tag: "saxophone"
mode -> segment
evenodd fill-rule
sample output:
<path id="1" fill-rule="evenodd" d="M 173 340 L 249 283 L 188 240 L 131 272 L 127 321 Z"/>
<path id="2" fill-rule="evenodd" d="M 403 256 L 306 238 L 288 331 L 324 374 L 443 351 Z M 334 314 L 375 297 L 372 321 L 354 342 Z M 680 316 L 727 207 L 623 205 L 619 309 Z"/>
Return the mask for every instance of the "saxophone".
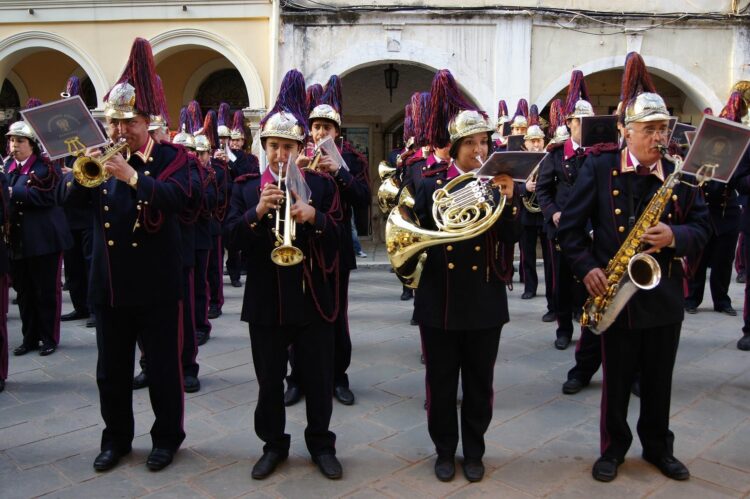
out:
<path id="1" fill-rule="evenodd" d="M 608 283 L 607 292 L 603 295 L 588 298 L 584 304 L 580 322 L 582 327 L 587 327 L 596 334 L 600 334 L 609 328 L 635 292 L 640 289 L 649 290 L 654 288 L 659 284 L 661 277 L 661 269 L 656 259 L 649 254 L 643 253 L 640 239 L 645 231 L 658 223 L 672 195 L 673 189 L 680 181 L 682 174 L 682 160 L 678 157 L 668 155 L 666 147 L 659 146 L 663 158 L 675 164 L 674 171 L 667 177 L 636 222 L 624 242 L 607 265 L 605 272 Z"/>

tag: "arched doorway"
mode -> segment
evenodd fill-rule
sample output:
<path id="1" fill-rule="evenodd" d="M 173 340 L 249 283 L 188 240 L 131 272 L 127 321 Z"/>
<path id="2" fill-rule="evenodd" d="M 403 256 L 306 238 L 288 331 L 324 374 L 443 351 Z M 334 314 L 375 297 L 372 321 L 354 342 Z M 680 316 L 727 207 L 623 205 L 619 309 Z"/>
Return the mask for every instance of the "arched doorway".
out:
<path id="1" fill-rule="evenodd" d="M 221 102 L 225 102 L 229 105 L 231 109 L 242 109 L 248 107 L 249 102 L 247 93 L 240 72 L 233 68 L 219 69 L 211 74 L 199 85 L 195 98 L 202 106 L 204 113 L 209 109 L 218 109 Z"/>

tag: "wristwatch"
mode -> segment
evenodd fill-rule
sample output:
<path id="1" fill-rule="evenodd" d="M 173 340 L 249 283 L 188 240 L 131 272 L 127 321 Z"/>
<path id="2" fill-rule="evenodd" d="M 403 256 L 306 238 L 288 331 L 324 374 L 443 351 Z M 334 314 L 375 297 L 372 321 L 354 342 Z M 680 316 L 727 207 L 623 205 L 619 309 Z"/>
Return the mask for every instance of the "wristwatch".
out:
<path id="1" fill-rule="evenodd" d="M 136 170 L 128 180 L 127 184 L 131 187 L 136 188 L 137 186 L 138 178 L 138 174 Z"/>

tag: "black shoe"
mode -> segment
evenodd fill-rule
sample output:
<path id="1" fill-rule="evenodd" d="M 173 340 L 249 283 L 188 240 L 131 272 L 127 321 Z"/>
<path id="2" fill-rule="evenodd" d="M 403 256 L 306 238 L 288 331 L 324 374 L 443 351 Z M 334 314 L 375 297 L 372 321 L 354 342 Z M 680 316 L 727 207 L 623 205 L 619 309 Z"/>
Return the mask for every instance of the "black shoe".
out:
<path id="1" fill-rule="evenodd" d="M 641 393 L 640 386 L 640 380 L 636 380 L 632 382 L 631 387 L 631 393 L 635 396 L 640 398 Z"/>
<path id="2" fill-rule="evenodd" d="M 30 346 L 23 344 L 18 347 L 14 349 L 13 354 L 16 356 L 21 356 L 33 350 L 38 350 L 39 346 L 38 345 L 34 346 Z"/>
<path id="3" fill-rule="evenodd" d="M 238 288 L 243 286 L 241 280 L 237 279 L 238 280 L 232 280 L 231 283 L 232 287 Z"/>
<path id="4" fill-rule="evenodd" d="M 696 314 L 697 312 L 697 307 L 687 306 L 685 308 L 685 312 L 689 314 Z"/>
<path id="5" fill-rule="evenodd" d="M 662 474 L 671 479 L 680 481 L 689 479 L 690 475 L 688 468 L 673 456 L 664 456 L 658 459 L 651 459 L 647 454 L 643 454 L 644 459 L 658 468 Z"/>
<path id="6" fill-rule="evenodd" d="M 353 405 L 355 400 L 355 396 L 349 388 L 342 385 L 334 386 L 334 397 L 341 403 L 348 406 Z"/>
<path id="7" fill-rule="evenodd" d="M 196 342 L 198 346 L 201 346 L 205 344 L 210 338 L 210 334 L 204 331 L 197 331 L 196 334 Z"/>
<path id="8" fill-rule="evenodd" d="M 48 344 L 43 344 L 40 349 L 39 354 L 41 356 L 48 356 L 52 354 L 56 351 L 56 345 L 55 345 L 51 343 L 46 343 Z"/>
<path id="9" fill-rule="evenodd" d="M 571 342 L 571 338 L 570 338 L 566 336 L 562 336 L 557 338 L 554 343 L 555 348 L 559 350 L 563 350 L 567 349 Z"/>
<path id="10" fill-rule="evenodd" d="M 160 471 L 169 465 L 173 461 L 174 453 L 172 450 L 160 448 L 153 448 L 147 459 L 146 465 L 150 471 Z"/>
<path id="11" fill-rule="evenodd" d="M 92 315 L 86 320 L 85 325 L 86 328 L 92 328 L 96 327 L 96 320 L 95 316 Z"/>
<path id="12" fill-rule="evenodd" d="M 184 389 L 185 393 L 191 393 L 198 392 L 201 387 L 200 382 L 198 378 L 193 376 L 184 376 Z"/>
<path id="13" fill-rule="evenodd" d="M 542 321 L 547 323 L 551 322 L 555 322 L 557 318 L 556 313 L 552 311 L 548 311 L 542 316 Z"/>
<path id="14" fill-rule="evenodd" d="M 212 305 L 209 308 L 207 315 L 208 319 L 214 319 L 219 317 L 222 313 L 218 306 Z"/>
<path id="15" fill-rule="evenodd" d="M 470 482 L 477 482 L 481 481 L 484 475 L 485 469 L 481 459 L 465 459 L 462 465 L 463 472 L 466 479 Z"/>
<path id="16" fill-rule="evenodd" d="M 276 468 L 279 464 L 286 460 L 288 456 L 286 454 L 282 454 L 272 451 L 266 451 L 256 463 L 253 467 L 251 474 L 252 478 L 259 480 L 267 478 Z"/>
<path id="17" fill-rule="evenodd" d="M 718 312 L 723 313 L 729 316 L 737 316 L 737 314 L 736 310 L 731 307 L 731 305 L 729 305 L 724 307 L 718 308 L 713 309 Z"/>
<path id="18" fill-rule="evenodd" d="M 750 333 L 745 333 L 742 338 L 739 339 L 737 343 L 737 347 L 739 350 L 746 351 L 750 351 Z"/>
<path id="19" fill-rule="evenodd" d="M 284 394 L 284 405 L 288 407 L 293 405 L 297 403 L 301 400 L 302 396 L 302 392 L 298 384 L 293 383 L 289 383 L 286 391 Z"/>
<path id="20" fill-rule="evenodd" d="M 410 321 L 410 325 L 413 326 L 418 326 L 418 322 L 414 319 L 411 319 Z"/>
<path id="21" fill-rule="evenodd" d="M 527 291 L 522 294 L 521 298 L 525 300 L 528 299 L 530 299 L 536 296 L 536 293 L 529 291 Z"/>
<path id="22" fill-rule="evenodd" d="M 315 462 L 323 475 L 327 478 L 332 479 L 340 479 L 342 476 L 342 466 L 334 454 L 321 454 L 313 457 L 313 462 Z"/>
<path id="23" fill-rule="evenodd" d="M 406 301 L 412 299 L 413 297 L 413 290 L 409 289 L 405 289 L 402 293 L 400 297 L 401 301 Z"/>
<path id="24" fill-rule="evenodd" d="M 563 394 L 575 394 L 581 391 L 585 387 L 589 385 L 589 381 L 585 382 L 576 378 L 569 379 L 563 384 L 562 389 Z"/>
<path id="25" fill-rule="evenodd" d="M 746 274 L 743 272 L 739 273 L 738 273 L 736 277 L 736 282 L 739 283 L 745 283 L 746 281 Z"/>
<path id="26" fill-rule="evenodd" d="M 601 456 L 595 463 L 592 469 L 592 475 L 594 479 L 603 482 L 609 482 L 615 479 L 617 475 L 617 470 L 622 461 L 612 458 Z"/>
<path id="27" fill-rule="evenodd" d="M 69 285 L 67 281 L 64 281 L 62 285 L 62 291 L 69 291 Z"/>
<path id="28" fill-rule="evenodd" d="M 96 471 L 107 471 L 117 465 L 121 457 L 127 455 L 131 450 L 121 453 L 112 449 L 108 449 L 103 451 L 95 458 L 93 466 Z"/>
<path id="29" fill-rule="evenodd" d="M 0 379 L 0 392 L 4 391 L 5 385 L 5 380 Z"/>
<path id="30" fill-rule="evenodd" d="M 146 372 L 142 370 L 138 375 L 133 378 L 133 389 L 136 390 L 144 388 L 148 386 L 148 378 Z"/>
<path id="31" fill-rule="evenodd" d="M 438 456 L 434 468 L 435 474 L 437 478 L 441 481 L 446 482 L 450 481 L 454 478 L 455 474 L 455 460 L 453 456 L 448 457 L 444 456 Z"/>
<path id="32" fill-rule="evenodd" d="M 425 364 L 424 357 L 424 356 L 422 353 L 420 356 L 420 362 L 423 366 Z"/>
<path id="33" fill-rule="evenodd" d="M 76 310 L 60 316 L 60 321 L 64 322 L 66 321 L 70 321 L 89 318 L 90 314 L 86 313 Z"/>

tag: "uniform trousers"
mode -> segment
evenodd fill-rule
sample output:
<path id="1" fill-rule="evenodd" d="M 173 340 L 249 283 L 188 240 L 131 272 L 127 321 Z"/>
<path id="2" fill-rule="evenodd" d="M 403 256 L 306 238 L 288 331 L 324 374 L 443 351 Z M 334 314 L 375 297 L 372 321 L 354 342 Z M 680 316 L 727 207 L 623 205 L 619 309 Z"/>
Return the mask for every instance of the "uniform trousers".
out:
<path id="1" fill-rule="evenodd" d="M 746 244 L 746 237 L 744 233 L 740 232 L 738 237 L 737 246 L 735 254 L 735 269 L 738 274 L 744 273 L 746 271 L 746 267 L 745 252 L 744 248 Z"/>
<path id="2" fill-rule="evenodd" d="M 557 326 L 556 337 L 563 337 L 572 338 L 573 332 L 573 309 L 577 301 L 574 289 L 576 285 L 572 271 L 565 257 L 560 250 L 556 249 L 554 258 L 555 272 L 555 310 L 557 317 Z"/>
<path id="3" fill-rule="evenodd" d="M 148 365 L 149 382 L 148 387 L 150 400 L 155 414 L 155 421 L 151 429 L 153 447 L 177 450 L 185 437 L 183 426 L 184 404 L 182 367 L 180 362 L 182 347 L 181 325 L 183 314 L 181 301 L 156 304 L 114 308 L 108 305 L 96 305 L 95 310 L 98 354 L 97 371 L 97 383 L 99 390 L 101 411 L 105 426 L 101 442 L 101 450 L 116 450 L 124 453 L 130 449 L 134 434 L 134 423 L 132 403 L 134 358 L 136 338 L 140 337 Z"/>
<path id="4" fill-rule="evenodd" d="M 731 306 L 731 300 L 728 295 L 728 291 L 731 280 L 732 269 L 738 237 L 738 230 L 719 235 L 713 234 L 710 238 L 701 255 L 694 274 L 688 283 L 688 295 L 685 300 L 685 308 L 697 308 L 701 303 L 703 298 L 706 278 L 707 268 L 711 268 L 709 283 L 714 309 L 721 310 Z"/>
<path id="5" fill-rule="evenodd" d="M 7 319 L 9 299 L 8 282 L 8 274 L 0 274 L 0 380 L 6 380 L 8 373 L 8 357 L 9 347 L 8 340 Z"/>
<path id="6" fill-rule="evenodd" d="M 743 333 L 750 333 L 750 283 L 746 280 L 745 284 L 744 293 L 743 320 L 743 327 L 742 329 Z M 745 263 L 750 261 L 750 244 L 744 244 L 743 247 Z M 746 239 L 749 236 L 745 233 L 742 233 Z"/>
<path id="7" fill-rule="evenodd" d="M 484 435 L 491 421 L 493 412 L 493 375 L 502 327 L 477 330 L 450 330 L 420 326 L 426 371 L 426 393 L 428 430 L 439 457 L 451 457 L 455 455 L 459 440 L 459 428 L 456 404 L 459 374 L 461 378 L 462 395 L 460 423 L 463 452 L 464 458 L 481 459 L 485 452 Z"/>
<path id="8" fill-rule="evenodd" d="M 92 254 L 92 229 L 75 229 L 71 230 L 73 241 L 72 247 L 64 251 L 64 259 L 65 275 L 71 300 L 75 311 L 86 314 L 89 314 L 88 297 L 88 286 L 89 272 Z"/>
<path id="9" fill-rule="evenodd" d="M 539 240 L 542 249 L 544 266 L 545 282 L 545 295 L 547 302 L 547 309 L 554 312 L 554 275 L 553 258 L 551 252 L 552 248 L 547 239 L 546 234 L 542 227 L 538 226 L 524 226 L 519 243 L 521 252 L 521 263 L 524 280 L 524 292 L 530 292 L 536 295 L 538 284 L 538 276 L 536 268 L 536 256 L 537 240 Z"/>
<path id="10" fill-rule="evenodd" d="M 224 303 L 223 286 L 223 255 L 224 253 L 222 237 L 220 235 L 212 236 L 212 248 L 210 252 L 207 274 L 210 289 L 209 304 L 221 310 Z"/>
<path id="11" fill-rule="evenodd" d="M 574 356 L 576 363 L 574 367 L 568 372 L 567 379 L 576 379 L 584 383 L 588 383 L 600 367 L 602 362 L 601 335 L 595 334 L 585 327 L 581 329 L 581 334 L 577 343 Z"/>
<path id="12" fill-rule="evenodd" d="M 60 340 L 61 284 L 62 252 L 11 260 L 11 275 L 13 286 L 17 293 L 17 300 L 22 324 L 23 344 L 29 347 L 37 347 L 40 341 L 46 345 L 58 345 Z"/>
<path id="13" fill-rule="evenodd" d="M 305 326 L 265 326 L 250 324 L 249 328 L 254 366 L 259 388 L 258 399 L 254 416 L 255 433 L 264 443 L 263 452 L 273 451 L 283 455 L 288 455 L 290 444 L 290 435 L 285 433 L 284 379 L 287 368 L 289 345 L 294 347 L 297 367 L 304 382 L 307 422 L 305 441 L 311 455 L 335 454 L 335 434 L 329 430 L 332 411 L 334 338 L 333 325 L 322 320 Z"/>
<path id="14" fill-rule="evenodd" d="M 227 256 L 226 261 L 226 265 L 227 271 L 231 281 L 235 281 L 240 280 L 241 276 L 242 262 L 241 254 L 240 250 L 235 249 L 227 245 L 226 248 Z"/>
<path id="15" fill-rule="evenodd" d="M 644 455 L 654 459 L 673 455 L 674 434 L 669 430 L 669 418 L 673 369 L 680 337 L 681 323 L 643 329 L 624 329 L 612 325 L 601 337 L 604 380 L 601 403 L 600 431 L 602 456 L 623 460 L 632 442 L 632 434 L 627 421 L 628 406 L 633 378 L 640 370 L 640 412 L 637 428 Z"/>
<path id="16" fill-rule="evenodd" d="M 183 295 L 185 298 L 182 303 L 182 311 L 183 315 L 182 320 L 182 349 L 181 358 L 183 375 L 197 377 L 199 370 L 199 366 L 196 360 L 197 359 L 198 349 L 196 333 L 196 323 L 194 311 L 195 307 L 195 275 L 193 267 L 183 267 Z"/>
<path id="17" fill-rule="evenodd" d="M 194 293 L 194 311 L 196 330 L 210 335 L 212 326 L 207 316 L 209 303 L 210 289 L 208 278 L 208 270 L 209 266 L 210 250 L 196 250 L 194 273 L 195 280 Z"/>

